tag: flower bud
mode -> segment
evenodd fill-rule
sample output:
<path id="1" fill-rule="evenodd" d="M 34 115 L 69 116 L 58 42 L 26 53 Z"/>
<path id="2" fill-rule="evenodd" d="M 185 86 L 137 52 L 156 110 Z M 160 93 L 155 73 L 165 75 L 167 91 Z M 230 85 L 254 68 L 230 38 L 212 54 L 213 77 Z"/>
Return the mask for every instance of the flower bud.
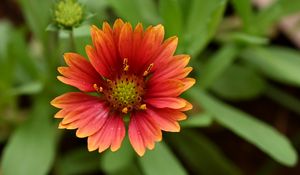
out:
<path id="1" fill-rule="evenodd" d="M 83 19 L 84 14 L 83 9 L 83 7 L 75 0 L 60 0 L 56 5 L 54 12 L 54 19 L 57 24 L 62 27 L 67 28 L 71 28 L 75 27 L 79 25 Z"/>

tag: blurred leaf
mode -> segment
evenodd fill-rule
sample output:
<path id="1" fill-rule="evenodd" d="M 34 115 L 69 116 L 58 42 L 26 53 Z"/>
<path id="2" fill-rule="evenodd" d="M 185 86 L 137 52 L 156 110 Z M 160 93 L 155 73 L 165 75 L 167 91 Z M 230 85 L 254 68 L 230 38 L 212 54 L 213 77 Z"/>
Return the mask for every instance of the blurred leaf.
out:
<path id="1" fill-rule="evenodd" d="M 146 175 L 186 175 L 187 173 L 184 168 L 181 164 L 169 149 L 165 143 L 163 142 L 159 142 L 161 143 L 156 143 L 155 149 L 152 151 L 147 152 L 144 156 L 138 159 L 140 164 L 143 171 Z"/>
<path id="2" fill-rule="evenodd" d="M 0 63 L 3 64 L 2 62 L 4 58 L 5 59 L 7 55 L 7 49 L 10 39 L 11 34 L 10 33 L 12 29 L 12 26 L 10 22 L 5 20 L 0 20 L 0 36 L 1 40 L 0 45 Z"/>
<path id="3" fill-rule="evenodd" d="M 160 13 L 163 19 L 163 23 L 167 34 L 167 36 L 171 36 L 176 35 L 180 37 L 182 33 L 183 20 L 182 13 L 179 2 L 178 0 L 163 0 L 159 1 L 159 7 Z"/>
<path id="4" fill-rule="evenodd" d="M 77 28 L 74 28 L 73 30 L 73 34 L 75 38 L 86 37 L 90 37 L 90 26 L 88 25 L 84 25 Z M 61 30 L 59 34 L 59 37 L 63 39 L 69 39 L 70 35 L 70 31 L 66 30 Z"/>
<path id="5" fill-rule="evenodd" d="M 243 25 L 244 29 L 248 32 L 251 32 L 253 27 L 254 27 L 253 22 L 252 24 L 253 18 L 252 5 L 251 0 L 231 0 L 232 3 L 234 7 L 236 12 L 237 12 L 239 17 L 242 18 Z"/>
<path id="6" fill-rule="evenodd" d="M 170 141 L 173 148 L 178 152 L 178 156 L 180 157 L 191 172 L 191 174 L 219 175 L 239 175 L 241 174 L 238 168 L 225 157 L 217 147 L 216 145 L 215 145 L 202 135 L 199 133 L 193 132 L 190 130 L 185 129 L 178 134 L 174 135 L 171 134 L 167 135 Z"/>
<path id="7" fill-rule="evenodd" d="M 220 96 L 227 99 L 236 100 L 240 100 L 252 98 L 257 96 L 264 92 L 266 85 L 264 79 L 263 79 L 253 70 L 247 67 L 233 64 L 229 67 L 225 71 L 214 83 L 212 86 L 212 90 Z"/>
<path id="8" fill-rule="evenodd" d="M 200 53 L 206 45 L 212 38 L 217 29 L 218 25 L 222 19 L 227 0 L 209 0 L 211 1 L 203 0 L 192 0 L 188 17 L 185 31 L 183 40 L 186 46 L 186 52 L 194 56 Z"/>
<path id="9" fill-rule="evenodd" d="M 49 32 L 56 32 L 60 29 L 59 28 L 55 23 L 51 23 L 46 27 L 46 31 Z"/>
<path id="10" fill-rule="evenodd" d="M 157 9 L 153 0 L 121 0 L 123 1 L 117 0 L 107 0 L 119 16 L 125 20 L 135 24 L 139 22 L 143 22 L 145 24 L 155 24 L 159 22 L 160 20 L 157 11 Z"/>
<path id="11" fill-rule="evenodd" d="M 184 19 L 187 19 L 189 14 L 191 5 L 193 0 L 177 0 L 181 9 L 182 13 L 182 16 L 184 20 L 183 21 L 183 25 L 187 25 L 186 24 L 187 21 Z"/>
<path id="12" fill-rule="evenodd" d="M 189 91 L 199 102 L 206 110 L 214 115 L 215 120 L 235 133 L 246 140 L 253 144 L 266 153 L 278 162 L 287 166 L 294 166 L 297 162 L 297 154 L 295 150 L 292 146 L 290 142 L 287 138 L 272 127 L 261 121 L 249 115 L 215 99 L 207 94 L 194 88 Z"/>
<path id="13" fill-rule="evenodd" d="M 82 55 L 86 56 L 85 47 L 87 45 L 92 43 L 90 33 L 90 26 L 86 25 L 83 25 L 73 30 L 73 35 L 75 43 L 76 48 L 76 52 Z M 62 30 L 59 32 L 60 44 L 63 53 L 66 52 L 72 51 L 70 47 L 70 31 Z"/>
<path id="14" fill-rule="evenodd" d="M 183 128 L 194 127 L 206 127 L 211 125 L 213 121 L 213 118 L 211 114 L 206 112 L 201 112 L 201 113 L 189 115 L 188 119 L 184 121 L 183 120 L 180 124 Z"/>
<path id="15" fill-rule="evenodd" d="M 229 44 L 224 45 L 221 49 L 217 50 L 219 51 L 213 55 L 208 61 L 205 66 L 201 76 L 200 87 L 203 89 L 210 87 L 214 82 L 227 68 L 227 67 L 231 65 L 235 59 L 237 54 L 238 54 L 239 50 L 238 46 L 229 43 Z"/>
<path id="16" fill-rule="evenodd" d="M 125 167 L 115 172 L 111 173 L 106 173 L 109 175 L 141 175 L 143 174 L 140 169 L 137 165 L 137 162 L 134 162 Z"/>
<path id="17" fill-rule="evenodd" d="M 107 0 L 77 0 L 86 7 L 87 7 L 89 11 L 91 10 L 92 12 L 103 11 L 104 11 L 104 8 L 106 8 L 108 4 Z"/>
<path id="18" fill-rule="evenodd" d="M 252 47 L 242 52 L 241 56 L 248 62 L 254 65 L 263 73 L 269 77 L 275 80 L 293 85 L 300 86 L 300 52 L 295 50 L 282 47 Z"/>
<path id="19" fill-rule="evenodd" d="M 13 59 L 9 59 L 8 54 L 8 48 L 11 42 L 11 38 L 12 26 L 10 22 L 5 20 L 1 20 L 0 23 L 0 36 L 1 40 L 0 45 L 0 75 L 4 75 L 6 76 L 1 76 L 0 83 L 0 88 L 1 92 L 3 92 L 10 88 L 9 87 L 11 83 L 12 79 L 12 74 L 11 69 L 13 66 Z M 4 95 L 2 94 L 1 94 L 0 97 Z M 0 100 L 1 102 L 1 97 Z"/>
<path id="20" fill-rule="evenodd" d="M 107 13 L 108 3 L 108 1 L 106 0 L 80 0 L 85 2 L 81 2 L 86 8 L 88 12 L 93 14 L 93 17 L 86 20 L 86 23 L 90 24 L 94 24 L 97 25 L 102 23 L 100 22 L 109 19 L 109 17 L 107 16 L 111 15 Z"/>
<path id="21" fill-rule="evenodd" d="M 29 26 L 33 32 L 41 41 L 45 42 L 47 37 L 47 33 L 45 31 L 48 24 L 49 24 L 50 20 L 51 13 L 50 13 L 53 1 L 51 0 L 42 0 L 44 1 L 36 0 L 17 0 L 20 2 L 21 8 L 23 11 L 23 13 L 27 22 Z"/>
<path id="22" fill-rule="evenodd" d="M 256 23 L 255 25 L 256 33 L 260 34 L 264 34 L 269 30 L 272 25 L 283 17 L 291 14 L 296 13 L 300 11 L 300 1 L 279 0 L 278 0 L 275 0 L 274 3 L 265 9 L 261 10 L 257 15 L 254 20 Z"/>
<path id="23" fill-rule="evenodd" d="M 31 114 L 27 122 L 20 125 L 10 138 L 10 139 L 3 152 L 2 162 L 3 174 L 8 175 L 40 175 L 47 174 L 51 167 L 55 156 L 56 142 L 56 126 L 55 128 L 51 119 L 50 121 L 51 111 L 49 105 L 49 100 L 43 97 L 39 97 Z"/>
<path id="24" fill-rule="evenodd" d="M 258 36 L 246 33 L 238 32 L 232 32 L 228 34 L 222 34 L 218 35 L 218 36 L 217 40 L 218 38 L 221 42 L 225 43 L 226 42 L 234 42 L 246 45 L 265 45 L 269 43 L 269 39 L 265 37 Z"/>
<path id="25" fill-rule="evenodd" d="M 36 94 L 40 92 L 41 92 L 42 88 L 43 88 L 43 84 L 40 82 L 30 82 L 28 83 L 15 88 L 11 89 L 11 93 L 14 95 L 31 94 Z"/>
<path id="26" fill-rule="evenodd" d="M 99 170 L 99 163 L 100 155 L 97 153 L 92 153 L 88 152 L 85 148 L 81 148 L 74 150 L 70 151 L 64 155 L 61 159 L 58 160 L 57 164 L 58 168 L 57 171 L 59 175 L 68 175 L 83 174 L 87 174 L 87 173 Z"/>
<path id="27" fill-rule="evenodd" d="M 300 115 L 300 99 L 299 99 L 291 94 L 273 86 L 269 85 L 268 86 L 266 92 L 265 90 L 266 95 L 274 101 L 292 111 Z"/>
<path id="28" fill-rule="evenodd" d="M 128 138 L 125 138 L 121 147 L 118 151 L 114 152 L 108 151 L 104 154 L 101 160 L 101 166 L 103 170 L 107 173 L 115 173 L 127 167 L 131 164 L 132 164 L 135 156 L 135 153 L 131 147 L 130 143 Z"/>
<path id="29" fill-rule="evenodd" d="M 15 82 L 20 83 L 27 83 L 28 81 L 32 81 L 36 80 L 40 75 L 41 77 L 41 71 L 44 71 L 38 69 L 38 64 L 41 64 L 39 59 L 39 62 L 38 59 L 34 60 L 34 58 L 32 58 L 28 44 L 25 40 L 25 34 L 24 32 L 20 30 L 16 30 L 12 35 L 12 39 L 11 44 L 8 49 L 9 59 L 15 59 L 16 61 L 16 67 L 13 71 L 13 69 L 9 70 L 15 72 Z"/>

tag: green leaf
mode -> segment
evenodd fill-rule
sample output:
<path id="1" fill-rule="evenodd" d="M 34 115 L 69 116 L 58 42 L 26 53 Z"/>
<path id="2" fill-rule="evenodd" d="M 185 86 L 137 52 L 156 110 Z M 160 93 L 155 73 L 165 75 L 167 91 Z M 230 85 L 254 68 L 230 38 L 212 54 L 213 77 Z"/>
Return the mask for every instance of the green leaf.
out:
<path id="1" fill-rule="evenodd" d="M 202 73 L 200 84 L 201 89 L 205 89 L 211 86 L 214 82 L 227 68 L 227 67 L 231 65 L 235 59 L 239 51 L 239 49 L 236 45 L 232 44 L 228 44 L 224 46 L 223 46 L 219 51 L 210 58 L 207 64 L 206 64 Z"/>
<path id="2" fill-rule="evenodd" d="M 30 47 L 29 49 L 28 44 L 26 41 L 25 32 L 20 30 L 15 30 L 15 31 L 11 36 L 11 44 L 8 49 L 9 58 L 11 59 L 15 59 L 16 63 L 16 67 L 14 69 L 15 78 L 14 82 L 19 84 L 22 83 L 26 83 L 29 81 L 34 81 L 41 76 L 43 76 L 41 74 L 43 70 L 37 68 L 41 65 L 40 59 L 38 62 L 38 59 L 34 59 L 30 53 Z"/>
<path id="3" fill-rule="evenodd" d="M 111 173 L 106 173 L 109 175 L 141 175 L 143 174 L 140 169 L 141 168 L 137 166 L 139 165 L 135 162 L 134 162 L 129 165 L 115 172 Z"/>
<path id="4" fill-rule="evenodd" d="M 186 130 L 186 129 L 175 135 L 171 134 L 167 135 L 172 147 L 176 150 L 177 154 L 185 164 L 192 174 L 218 175 L 239 175 L 241 174 L 238 168 L 223 155 L 216 145 L 209 141 L 206 137 L 199 133 L 194 132 L 191 130 Z"/>
<path id="5" fill-rule="evenodd" d="M 300 107 L 299 109 L 300 103 L 300 99 L 299 99 L 291 94 L 282 90 L 271 85 L 268 85 L 267 89 L 265 92 L 267 96 L 275 102 L 298 114 L 299 116 L 300 114 Z"/>
<path id="6" fill-rule="evenodd" d="M 173 154 L 168 148 L 166 144 L 162 142 L 161 143 L 157 143 L 155 149 L 152 151 L 147 152 L 144 156 L 138 159 L 140 164 L 143 171 L 146 175 L 175 175 L 173 174 L 180 175 L 186 175 L 187 173 L 183 167 Z"/>
<path id="7" fill-rule="evenodd" d="M 42 88 L 43 88 L 43 84 L 40 82 L 31 82 L 27 83 L 18 87 L 12 89 L 11 92 L 13 95 L 28 94 L 36 94 L 40 92 L 41 92 Z"/>
<path id="8" fill-rule="evenodd" d="M 232 32 L 228 34 L 223 34 L 218 36 L 218 39 L 222 42 L 224 43 L 229 42 L 234 42 L 238 44 L 247 45 L 265 45 L 269 43 L 269 39 L 267 37 L 263 37 L 250 34 L 241 32 Z"/>
<path id="9" fill-rule="evenodd" d="M 13 59 L 9 59 L 9 56 L 8 49 L 10 45 L 11 41 L 12 26 L 10 22 L 5 20 L 1 20 L 0 23 L 0 36 L 1 40 L 0 45 L 0 74 L 6 76 L 1 76 L 0 84 L 0 88 L 1 92 L 8 90 L 12 80 L 12 74 L 11 70 L 14 64 L 13 61 Z M 0 95 L 2 97 L 3 95 L 4 94 Z M 1 98 L 0 102 L 2 100 Z"/>
<path id="10" fill-rule="evenodd" d="M 100 156 L 98 152 L 91 153 L 87 151 L 86 152 L 86 148 L 81 148 L 74 150 L 70 151 L 63 156 L 62 158 L 58 159 L 57 166 L 57 171 L 59 175 L 65 175 L 84 174 L 88 174 L 89 172 L 93 172 L 99 170 L 99 162 Z"/>
<path id="11" fill-rule="evenodd" d="M 29 26 L 33 32 L 41 41 L 45 42 L 47 38 L 46 28 L 48 25 L 50 21 L 51 11 L 50 12 L 51 5 L 53 1 L 51 0 L 42 0 L 44 1 L 36 0 L 18 0 L 21 6 L 22 11 Z"/>
<path id="12" fill-rule="evenodd" d="M 242 19 L 244 29 L 249 32 L 251 32 L 253 27 L 254 27 L 253 22 L 252 24 L 253 18 L 252 5 L 251 0 L 231 0 L 232 3 L 235 9 L 235 10 Z"/>
<path id="13" fill-rule="evenodd" d="M 269 30 L 272 25 L 283 17 L 291 14 L 296 13 L 300 11 L 300 1 L 292 1 L 292 2 L 288 0 L 277 0 L 270 6 L 265 9 L 261 10 L 257 15 L 254 20 L 255 21 L 256 21 L 255 27 L 257 35 L 258 34 L 264 34 Z"/>
<path id="14" fill-rule="evenodd" d="M 271 78 L 280 82 L 298 86 L 300 86 L 300 52 L 292 49 L 281 47 L 252 47 L 242 52 L 241 56 L 248 62 L 252 64 L 267 76 Z"/>
<path id="15" fill-rule="evenodd" d="M 224 98 L 232 100 L 243 100 L 256 97 L 264 92 L 266 85 L 266 83 L 254 70 L 247 67 L 233 64 L 215 81 L 211 88 L 215 93 Z"/>
<path id="16" fill-rule="evenodd" d="M 163 23 L 167 34 L 165 35 L 169 36 L 176 35 L 180 37 L 182 32 L 183 21 L 182 12 L 178 0 L 161 0 L 163 1 L 159 1 L 159 7 L 160 13 L 163 19 Z"/>
<path id="17" fill-rule="evenodd" d="M 135 153 L 131 147 L 130 143 L 128 138 L 125 138 L 121 147 L 117 152 L 113 152 L 109 151 L 106 152 L 101 160 L 101 166 L 103 170 L 107 173 L 114 173 L 118 172 L 123 169 L 127 167 L 134 162 Z"/>
<path id="18" fill-rule="evenodd" d="M 159 22 L 160 20 L 157 14 L 157 10 L 155 6 L 154 1 L 150 0 L 121 0 L 123 1 L 117 0 L 108 0 L 109 4 L 116 12 L 119 16 L 130 22 L 134 24 L 141 22 L 148 24 L 155 24 Z"/>
<path id="19" fill-rule="evenodd" d="M 224 11 L 226 4 L 227 0 L 209 0 L 211 1 L 203 0 L 193 0 L 191 3 L 190 9 L 184 34 L 183 42 L 186 47 L 186 52 L 194 56 L 200 53 L 206 45 L 212 38 L 217 29 L 218 25 L 222 19 Z"/>
<path id="20" fill-rule="evenodd" d="M 213 118 L 211 114 L 206 112 L 202 112 L 198 114 L 195 114 L 189 115 L 188 119 L 184 121 L 182 121 L 180 125 L 184 128 L 193 127 L 206 127 L 211 125 L 213 121 Z"/>
<path id="21" fill-rule="evenodd" d="M 0 36 L 1 40 L 0 45 L 0 62 L 1 64 L 3 60 L 1 59 L 5 59 L 7 56 L 7 48 L 9 44 L 11 34 L 10 36 L 11 29 L 12 31 L 12 26 L 10 22 L 5 20 L 0 20 Z"/>
<path id="22" fill-rule="evenodd" d="M 3 174 L 8 175 L 22 175 L 26 174 L 31 175 L 39 175 L 48 174 L 54 159 L 55 155 L 55 151 L 57 139 L 56 134 L 56 130 L 51 119 L 51 112 L 49 106 L 49 100 L 41 97 L 37 101 L 34 109 L 30 116 L 30 118 L 27 122 L 20 125 L 20 126 L 12 135 L 4 150 L 2 160 L 2 168 Z"/>
<path id="23" fill-rule="evenodd" d="M 289 140 L 283 135 L 272 127 L 265 123 L 253 117 L 252 116 L 221 102 L 205 93 L 193 87 L 190 91 L 203 107 L 206 110 L 214 115 L 214 119 L 225 127 L 229 129 L 241 137 L 253 144 L 267 154 L 280 163 L 289 166 L 294 166 L 297 162 L 297 155 L 296 151 L 292 146 Z"/>

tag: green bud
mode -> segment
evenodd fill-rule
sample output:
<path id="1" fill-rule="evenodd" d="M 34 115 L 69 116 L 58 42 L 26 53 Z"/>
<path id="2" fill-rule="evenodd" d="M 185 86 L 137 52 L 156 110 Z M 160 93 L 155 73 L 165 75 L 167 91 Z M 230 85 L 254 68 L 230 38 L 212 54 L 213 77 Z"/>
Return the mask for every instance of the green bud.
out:
<path id="1" fill-rule="evenodd" d="M 54 19 L 57 24 L 61 26 L 66 28 L 70 28 L 78 26 L 82 20 L 84 15 L 83 8 L 76 0 L 60 0 L 56 5 L 54 13 Z"/>

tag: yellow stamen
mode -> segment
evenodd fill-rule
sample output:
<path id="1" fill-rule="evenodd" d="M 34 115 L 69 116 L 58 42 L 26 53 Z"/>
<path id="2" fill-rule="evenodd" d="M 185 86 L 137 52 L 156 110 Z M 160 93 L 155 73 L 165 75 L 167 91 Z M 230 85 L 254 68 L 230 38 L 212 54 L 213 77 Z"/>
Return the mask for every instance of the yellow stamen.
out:
<path id="1" fill-rule="evenodd" d="M 146 71 L 144 71 L 143 76 L 147 76 L 150 72 L 152 68 L 154 65 L 152 62 L 148 67 Z"/>
<path id="2" fill-rule="evenodd" d="M 128 62 L 128 58 L 124 58 L 123 63 L 123 69 L 124 71 L 128 71 L 129 67 Z"/>
<path id="3" fill-rule="evenodd" d="M 123 113 L 127 114 L 128 110 L 127 106 L 126 108 L 125 106 L 122 110 Z"/>
<path id="4" fill-rule="evenodd" d="M 106 81 L 110 84 L 113 82 L 109 79 L 106 79 Z"/>
<path id="5" fill-rule="evenodd" d="M 100 86 L 99 88 L 97 84 L 93 84 L 94 89 L 99 93 L 103 92 L 103 88 Z"/>
<path id="6" fill-rule="evenodd" d="M 140 109 L 145 110 L 147 109 L 146 104 L 142 104 L 140 107 Z"/>

